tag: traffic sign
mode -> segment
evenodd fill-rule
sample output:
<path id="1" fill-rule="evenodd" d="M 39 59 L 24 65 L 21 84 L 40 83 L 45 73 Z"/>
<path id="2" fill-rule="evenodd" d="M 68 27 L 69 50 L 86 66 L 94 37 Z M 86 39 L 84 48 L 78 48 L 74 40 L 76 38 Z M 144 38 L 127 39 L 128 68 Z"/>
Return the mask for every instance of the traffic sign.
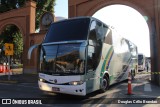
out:
<path id="1" fill-rule="evenodd" d="M 13 49 L 13 44 L 9 43 L 5 43 L 5 55 L 13 55 L 14 50 Z"/>

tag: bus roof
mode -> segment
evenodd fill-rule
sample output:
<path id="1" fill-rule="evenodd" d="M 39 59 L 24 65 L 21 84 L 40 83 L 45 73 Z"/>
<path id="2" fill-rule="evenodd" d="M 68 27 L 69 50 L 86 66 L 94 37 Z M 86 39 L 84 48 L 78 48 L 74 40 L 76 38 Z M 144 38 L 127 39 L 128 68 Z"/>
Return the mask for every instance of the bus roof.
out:
<path id="1" fill-rule="evenodd" d="M 60 20 L 55 22 L 51 22 L 53 23 L 51 24 L 56 23 L 67 21 L 79 19 L 87 19 L 87 18 L 91 20 L 95 20 L 102 23 L 106 26 L 110 28 L 114 29 L 114 27 L 106 24 L 98 19 L 90 16 L 81 16 L 79 17 L 74 17 L 66 19 Z"/>

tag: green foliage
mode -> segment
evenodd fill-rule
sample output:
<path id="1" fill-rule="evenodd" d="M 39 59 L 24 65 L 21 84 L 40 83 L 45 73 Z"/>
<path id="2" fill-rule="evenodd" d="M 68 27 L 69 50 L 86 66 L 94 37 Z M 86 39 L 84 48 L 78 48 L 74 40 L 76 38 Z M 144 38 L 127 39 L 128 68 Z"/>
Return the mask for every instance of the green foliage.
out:
<path id="1" fill-rule="evenodd" d="M 14 55 L 18 58 L 20 58 L 23 51 L 23 41 L 22 34 L 19 32 L 17 32 L 14 36 L 13 34 L 13 38 L 14 50 Z"/>
<path id="2" fill-rule="evenodd" d="M 7 26 L 5 30 L 4 30 L 0 36 L 0 41 L 1 39 L 0 44 L 0 48 L 2 49 L 5 43 L 13 43 L 14 45 L 14 57 L 19 58 L 20 58 L 23 51 L 23 40 L 22 35 L 19 30 L 15 25 L 9 25 L 11 26 Z"/>
<path id="3" fill-rule="evenodd" d="M 37 3 L 36 14 L 36 29 L 39 29 L 40 23 L 40 19 L 44 12 L 52 12 L 53 13 L 54 12 L 55 0 L 33 0 Z"/>

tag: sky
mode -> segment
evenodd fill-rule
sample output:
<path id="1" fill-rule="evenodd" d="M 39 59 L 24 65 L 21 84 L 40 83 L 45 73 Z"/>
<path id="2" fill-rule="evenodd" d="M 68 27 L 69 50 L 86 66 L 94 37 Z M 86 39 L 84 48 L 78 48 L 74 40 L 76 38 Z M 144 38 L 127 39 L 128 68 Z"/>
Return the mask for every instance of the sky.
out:
<path id="1" fill-rule="evenodd" d="M 59 16 L 63 17 L 68 18 L 68 0 L 56 0 L 56 4 L 54 8 L 55 13 L 54 13 L 56 17 L 60 17 Z"/>
<path id="2" fill-rule="evenodd" d="M 115 29 L 124 37 L 128 39 L 132 42 L 137 45 L 138 49 L 138 53 L 142 53 L 146 56 L 149 57 L 150 55 L 150 46 L 149 31 L 148 26 L 145 19 L 144 18 L 138 11 L 128 6 L 120 5 L 110 5 L 112 6 L 107 6 L 97 11 L 94 15 L 92 16 L 100 20 L 108 25 L 114 26 Z M 55 16 L 61 16 L 67 18 L 68 18 L 68 0 L 56 0 L 55 12 Z"/>

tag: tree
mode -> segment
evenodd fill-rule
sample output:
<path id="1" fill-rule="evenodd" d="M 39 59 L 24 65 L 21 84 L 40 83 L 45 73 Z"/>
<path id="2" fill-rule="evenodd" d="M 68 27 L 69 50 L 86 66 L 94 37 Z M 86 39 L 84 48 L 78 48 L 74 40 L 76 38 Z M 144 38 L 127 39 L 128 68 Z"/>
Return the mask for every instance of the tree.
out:
<path id="1" fill-rule="evenodd" d="M 13 37 L 14 50 L 14 54 L 15 58 L 20 59 L 21 57 L 21 55 L 23 51 L 23 41 L 22 34 L 19 32 L 17 32 Z"/>
<path id="2" fill-rule="evenodd" d="M 40 18 L 43 14 L 45 12 L 50 12 L 54 13 L 55 0 L 33 0 L 36 1 L 37 5 L 36 12 L 36 29 L 39 29 L 40 23 Z"/>
<path id="3" fill-rule="evenodd" d="M 5 29 L 0 36 L 0 41 L 1 39 L 0 44 L 0 48 L 2 49 L 4 48 L 4 44 L 7 43 L 12 43 L 14 46 L 14 56 L 13 54 L 14 59 L 17 58 L 15 59 L 20 59 L 21 57 L 21 55 L 23 51 L 23 40 L 22 35 L 19 29 L 14 25 L 8 25 Z M 1 54 L 1 57 L 5 56 L 4 55 L 4 50 Z"/>

